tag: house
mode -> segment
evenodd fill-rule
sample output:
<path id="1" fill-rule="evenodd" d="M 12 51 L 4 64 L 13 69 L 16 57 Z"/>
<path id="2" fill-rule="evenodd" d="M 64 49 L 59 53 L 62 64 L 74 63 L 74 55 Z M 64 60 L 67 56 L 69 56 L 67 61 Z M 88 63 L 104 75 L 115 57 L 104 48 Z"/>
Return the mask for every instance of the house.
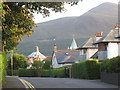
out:
<path id="1" fill-rule="evenodd" d="M 27 56 L 27 62 L 30 68 L 35 60 L 37 60 L 42 61 L 47 58 L 45 57 L 47 56 L 45 56 L 41 53 L 39 52 L 39 48 L 40 47 L 36 46 L 36 51 L 31 53 L 31 54 Z"/>
<path id="2" fill-rule="evenodd" d="M 94 45 L 93 43 L 94 43 L 102 38 L 103 32 L 97 32 L 95 36 L 94 37 L 90 37 L 87 41 L 84 42 L 86 43 L 82 43 L 84 44 L 80 47 L 76 49 L 80 50 L 80 59 L 79 57 L 80 61 L 80 62 L 84 60 L 92 59 L 92 56 L 97 53 L 98 49 L 98 45 Z"/>
<path id="3" fill-rule="evenodd" d="M 120 46 L 120 41 L 119 36 L 120 38 L 119 30 L 120 24 L 117 24 L 114 29 L 113 29 L 105 36 L 99 40 L 94 43 L 94 45 L 98 45 L 98 49 L 97 56 L 98 60 L 99 60 L 102 61 L 100 60 L 111 59 L 112 58 L 120 55 L 120 50 L 119 52 Z"/>
<path id="4" fill-rule="evenodd" d="M 54 51 L 52 57 L 52 67 L 55 68 L 59 68 L 65 66 L 71 66 L 73 62 L 74 63 L 77 62 L 78 56 L 79 58 L 80 51 L 78 50 L 73 49 L 78 47 L 76 47 L 77 45 L 75 40 L 73 37 L 73 40 L 69 49 L 67 50 L 58 50 L 57 47 L 56 43 L 54 43 Z"/>

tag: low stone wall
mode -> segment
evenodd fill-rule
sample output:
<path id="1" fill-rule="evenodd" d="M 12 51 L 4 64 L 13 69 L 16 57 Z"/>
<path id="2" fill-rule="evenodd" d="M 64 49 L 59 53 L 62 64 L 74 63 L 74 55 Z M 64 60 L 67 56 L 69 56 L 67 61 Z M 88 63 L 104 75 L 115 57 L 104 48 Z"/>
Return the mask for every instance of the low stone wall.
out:
<path id="1" fill-rule="evenodd" d="M 120 86 L 120 73 L 113 73 L 101 72 L 101 81 L 107 83 L 118 85 Z"/>

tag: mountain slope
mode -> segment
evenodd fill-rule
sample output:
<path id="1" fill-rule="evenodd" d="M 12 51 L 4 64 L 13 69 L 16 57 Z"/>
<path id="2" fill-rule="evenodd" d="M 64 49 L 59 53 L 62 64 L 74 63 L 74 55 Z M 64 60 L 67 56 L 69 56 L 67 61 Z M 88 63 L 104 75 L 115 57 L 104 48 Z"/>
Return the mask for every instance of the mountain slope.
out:
<path id="1" fill-rule="evenodd" d="M 40 48 L 40 50 L 43 54 L 47 55 L 51 55 L 51 54 L 53 50 L 53 39 L 56 38 L 57 44 L 59 49 L 67 49 L 68 45 L 70 45 L 72 41 L 72 37 L 74 33 L 77 42 L 79 47 L 84 41 L 86 40 L 82 38 L 87 38 L 91 36 L 94 36 L 96 32 L 101 32 L 101 31 L 105 33 L 105 34 L 109 32 L 114 26 L 117 22 L 118 14 L 117 15 L 118 10 L 118 6 L 116 4 L 110 3 L 104 3 L 92 9 L 86 13 L 81 16 L 75 17 L 67 17 L 54 20 L 42 23 L 39 23 L 37 28 L 32 28 L 36 31 L 30 37 L 26 37 L 26 35 L 23 40 L 18 47 L 18 51 L 16 52 L 21 53 L 27 55 L 34 51 L 34 48 L 37 44 Z"/>
<path id="2" fill-rule="evenodd" d="M 110 29 L 114 28 L 114 26 L 117 22 L 117 15 L 118 9 L 116 4 L 110 3 L 106 3 L 99 5 L 100 6 L 94 8 L 81 16 L 75 17 L 67 17 L 58 19 L 43 23 L 39 23 L 37 28 L 32 28 L 36 31 L 30 37 L 30 38 L 25 37 L 24 40 L 49 40 L 54 38 L 59 39 L 65 39 L 72 38 L 72 35 L 75 34 L 76 38 L 78 38 L 92 36 L 97 32 L 101 31 L 105 33 L 109 32 L 110 30 Z"/>

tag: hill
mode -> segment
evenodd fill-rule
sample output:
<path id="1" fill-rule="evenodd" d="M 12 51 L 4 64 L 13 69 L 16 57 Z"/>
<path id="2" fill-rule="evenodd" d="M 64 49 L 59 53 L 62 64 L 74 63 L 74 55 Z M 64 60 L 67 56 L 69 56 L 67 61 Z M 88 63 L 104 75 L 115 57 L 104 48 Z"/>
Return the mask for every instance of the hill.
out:
<path id="1" fill-rule="evenodd" d="M 50 42 L 55 38 L 59 43 L 60 44 L 61 42 L 61 46 L 59 47 L 67 47 L 68 44 L 65 45 L 67 46 L 62 45 L 63 42 L 66 43 L 68 42 L 64 42 L 65 40 L 67 41 L 72 40 L 73 33 L 74 34 L 76 39 L 81 41 L 79 42 L 80 41 L 76 41 L 80 44 L 79 45 L 84 42 L 81 42 L 84 41 L 83 38 L 87 38 L 91 36 L 94 36 L 96 32 L 104 32 L 104 34 L 108 33 L 114 26 L 117 22 L 118 10 L 118 6 L 116 4 L 110 3 L 104 3 L 92 9 L 86 13 L 80 16 L 74 17 L 68 17 L 60 18 L 55 20 L 47 21 L 49 22 L 40 23 L 36 24 L 39 26 L 36 28 L 32 28 L 36 31 L 28 38 L 26 35 L 23 40 L 18 47 L 18 52 L 28 55 L 28 53 L 32 52 L 34 48 L 35 45 L 40 45 L 41 51 L 41 52 L 45 53 L 50 50 L 49 47 Z M 26 47 L 26 48 L 23 46 L 27 46 L 29 47 L 29 49 Z M 62 49 L 67 49 L 65 48 L 59 48 Z M 72 42 L 69 42 L 69 46 L 70 44 Z M 48 56 L 49 54 L 49 53 L 47 54 Z M 52 46 L 51 47 L 52 49 Z M 45 47 L 47 48 L 44 48 Z"/>

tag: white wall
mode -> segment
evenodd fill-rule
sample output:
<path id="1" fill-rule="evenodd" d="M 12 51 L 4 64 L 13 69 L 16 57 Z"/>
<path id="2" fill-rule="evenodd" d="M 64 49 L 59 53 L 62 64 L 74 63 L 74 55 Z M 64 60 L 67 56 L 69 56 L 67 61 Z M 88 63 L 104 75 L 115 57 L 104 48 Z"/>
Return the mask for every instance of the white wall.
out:
<path id="1" fill-rule="evenodd" d="M 59 65 L 58 65 L 55 53 L 54 54 L 52 58 L 52 64 L 53 68 L 59 68 Z"/>
<path id="2" fill-rule="evenodd" d="M 118 45 L 118 54 L 120 57 L 120 42 Z"/>
<path id="3" fill-rule="evenodd" d="M 90 59 L 90 57 L 94 55 L 98 50 L 99 49 L 87 49 L 86 55 L 86 59 Z"/>
<path id="4" fill-rule="evenodd" d="M 110 59 L 114 57 L 118 56 L 119 50 L 118 52 L 119 48 L 118 50 L 118 44 L 116 43 L 108 43 L 107 52 L 107 58 Z"/>

